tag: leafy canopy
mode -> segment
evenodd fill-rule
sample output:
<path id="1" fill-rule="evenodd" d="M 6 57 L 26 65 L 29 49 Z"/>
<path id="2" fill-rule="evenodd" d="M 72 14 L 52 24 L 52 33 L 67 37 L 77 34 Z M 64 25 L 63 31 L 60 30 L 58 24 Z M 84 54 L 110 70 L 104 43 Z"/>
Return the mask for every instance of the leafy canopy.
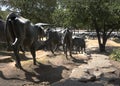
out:
<path id="1" fill-rule="evenodd" d="M 4 0 L 0 2 L 2 5 L 8 6 L 8 8 L 14 11 L 17 11 L 21 13 L 24 17 L 29 18 L 32 22 L 36 23 L 37 22 L 45 22 L 49 23 L 53 22 L 50 20 L 52 20 L 51 18 L 51 14 L 54 10 L 56 6 L 56 0 L 49 0 L 51 1 L 47 0 Z"/>

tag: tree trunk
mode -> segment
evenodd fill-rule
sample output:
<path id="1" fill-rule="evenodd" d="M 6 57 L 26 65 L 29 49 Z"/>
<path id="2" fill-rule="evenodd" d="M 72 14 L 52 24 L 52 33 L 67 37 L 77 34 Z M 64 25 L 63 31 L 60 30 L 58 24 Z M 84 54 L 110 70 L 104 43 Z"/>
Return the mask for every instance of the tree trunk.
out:
<path id="1" fill-rule="evenodd" d="M 100 53 L 102 48 L 101 37 L 99 33 L 99 29 L 97 28 L 95 28 L 96 30 L 98 41 Z"/>
<path id="2" fill-rule="evenodd" d="M 100 44 L 99 48 L 100 52 L 105 52 L 106 50 L 105 49 L 105 45 L 104 44 Z"/>
<path id="3" fill-rule="evenodd" d="M 99 48 L 100 52 L 106 52 L 106 49 L 104 48 L 106 48 L 107 36 L 104 32 L 103 37 L 101 37 L 102 39 L 102 43 L 99 44 Z"/>
<path id="4" fill-rule="evenodd" d="M 93 22 L 97 35 L 98 39 L 99 47 L 100 52 L 105 52 L 106 50 L 105 51 L 105 46 L 107 41 L 106 34 L 104 34 L 103 38 L 102 38 L 100 34 L 100 29 L 96 21 L 97 20 L 93 18 Z M 103 42 L 101 41 L 101 37 L 103 40 Z"/>

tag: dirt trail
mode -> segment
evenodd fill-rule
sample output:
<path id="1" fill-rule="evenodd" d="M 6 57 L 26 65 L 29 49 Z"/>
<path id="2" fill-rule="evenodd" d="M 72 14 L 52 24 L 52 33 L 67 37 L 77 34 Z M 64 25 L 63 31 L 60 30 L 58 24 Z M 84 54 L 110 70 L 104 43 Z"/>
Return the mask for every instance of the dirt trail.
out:
<path id="1" fill-rule="evenodd" d="M 74 59 L 70 60 L 67 60 L 64 55 L 63 52 L 56 52 L 56 56 L 54 56 L 50 53 L 52 52 L 44 51 L 37 51 L 37 60 L 38 62 L 36 66 L 33 65 L 32 57 L 30 53 L 28 52 L 24 55 L 21 53 L 20 53 L 22 65 L 24 70 L 17 69 L 14 65 L 14 57 L 13 52 L 0 51 L 0 86 L 47 86 L 51 85 L 56 86 L 118 86 L 120 85 L 118 81 L 120 80 L 119 76 L 118 78 L 119 72 L 120 71 L 113 70 L 115 69 L 105 70 L 106 69 L 102 70 L 104 68 L 108 68 L 106 67 L 99 67 L 99 69 L 97 69 L 98 67 L 94 70 L 96 70 L 98 75 L 102 72 L 99 71 L 110 71 L 112 70 L 112 74 L 108 72 L 106 73 L 102 73 L 101 76 L 98 76 L 100 78 L 95 79 L 95 81 L 91 81 L 91 79 L 88 79 L 84 82 L 79 81 L 81 80 L 80 77 L 76 76 L 72 77 L 75 73 L 79 75 L 83 74 L 83 72 L 77 72 L 77 73 L 75 72 L 80 70 L 78 69 L 82 67 L 85 68 L 86 68 L 90 69 L 86 72 L 92 73 L 94 72 L 93 68 L 91 69 L 88 68 L 89 67 L 94 67 L 95 65 L 103 66 L 99 64 L 109 65 L 110 67 L 119 68 L 120 68 L 120 64 L 118 62 L 112 61 L 109 60 L 108 56 L 99 54 L 93 51 L 98 47 L 97 40 L 87 40 L 87 49 L 89 54 L 88 55 L 82 54 L 73 54 Z M 109 40 L 107 44 L 107 46 L 118 47 L 120 47 L 120 44 L 114 42 L 110 40 Z M 99 63 L 100 59 L 101 60 L 101 58 L 103 63 Z M 76 78 L 75 80 L 70 78 Z M 81 69 L 84 70 L 86 71 L 86 69 Z M 101 57 L 102 55 L 103 59 Z M 107 47 L 110 48 L 112 47 Z M 107 75 L 107 79 L 106 77 Z"/>

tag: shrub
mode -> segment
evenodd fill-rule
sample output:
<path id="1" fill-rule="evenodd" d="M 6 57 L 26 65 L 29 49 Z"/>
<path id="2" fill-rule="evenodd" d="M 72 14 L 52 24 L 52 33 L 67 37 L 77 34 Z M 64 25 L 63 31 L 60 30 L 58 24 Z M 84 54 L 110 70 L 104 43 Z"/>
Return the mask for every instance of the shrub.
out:
<path id="1" fill-rule="evenodd" d="M 116 49 L 113 49 L 112 53 L 110 54 L 110 58 L 116 61 L 120 61 L 120 48 Z"/>

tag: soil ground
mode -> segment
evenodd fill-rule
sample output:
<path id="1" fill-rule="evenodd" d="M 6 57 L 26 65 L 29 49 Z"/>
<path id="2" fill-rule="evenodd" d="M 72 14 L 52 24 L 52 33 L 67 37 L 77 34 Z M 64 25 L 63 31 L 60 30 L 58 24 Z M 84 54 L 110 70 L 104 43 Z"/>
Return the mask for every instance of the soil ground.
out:
<path id="1" fill-rule="evenodd" d="M 33 61 L 30 52 L 26 52 L 25 55 L 21 52 L 20 53 L 23 70 L 21 70 L 15 67 L 14 56 L 13 52 L 9 52 L 2 50 L 0 50 L 0 86 L 48 86 L 53 84 L 57 82 L 63 81 L 69 78 L 70 75 L 73 69 L 83 64 L 87 64 L 88 63 L 90 58 L 91 58 L 91 54 L 98 54 L 100 55 L 98 48 L 98 44 L 97 40 L 88 40 L 86 41 L 87 45 L 87 54 L 77 54 L 73 53 L 74 60 L 71 60 L 70 56 L 68 61 L 62 51 L 55 52 L 56 55 L 54 57 L 50 51 L 46 51 L 40 50 L 36 52 L 37 60 L 37 65 L 33 65 Z M 111 86 L 120 86 L 120 66 L 120 62 L 110 60 L 111 64 L 116 68 L 117 68 L 117 72 L 116 70 L 115 73 L 118 77 L 115 77 L 118 79 L 110 81 L 114 84 L 110 85 Z M 118 48 L 120 47 L 120 43 L 117 43 L 111 40 L 108 40 L 107 45 L 106 47 L 108 52 L 111 52 L 114 48 Z M 94 85 L 97 86 L 110 86 L 106 84 L 102 85 Z M 103 53 L 107 56 L 109 56 L 109 53 Z M 110 74 L 107 74 L 107 76 L 110 76 Z M 102 52 L 101 56 L 103 54 Z M 75 85 L 70 85 L 73 86 Z M 107 81 L 106 83 L 108 83 Z M 91 86 L 90 84 L 89 86 Z M 98 81 L 99 83 L 99 80 Z"/>

